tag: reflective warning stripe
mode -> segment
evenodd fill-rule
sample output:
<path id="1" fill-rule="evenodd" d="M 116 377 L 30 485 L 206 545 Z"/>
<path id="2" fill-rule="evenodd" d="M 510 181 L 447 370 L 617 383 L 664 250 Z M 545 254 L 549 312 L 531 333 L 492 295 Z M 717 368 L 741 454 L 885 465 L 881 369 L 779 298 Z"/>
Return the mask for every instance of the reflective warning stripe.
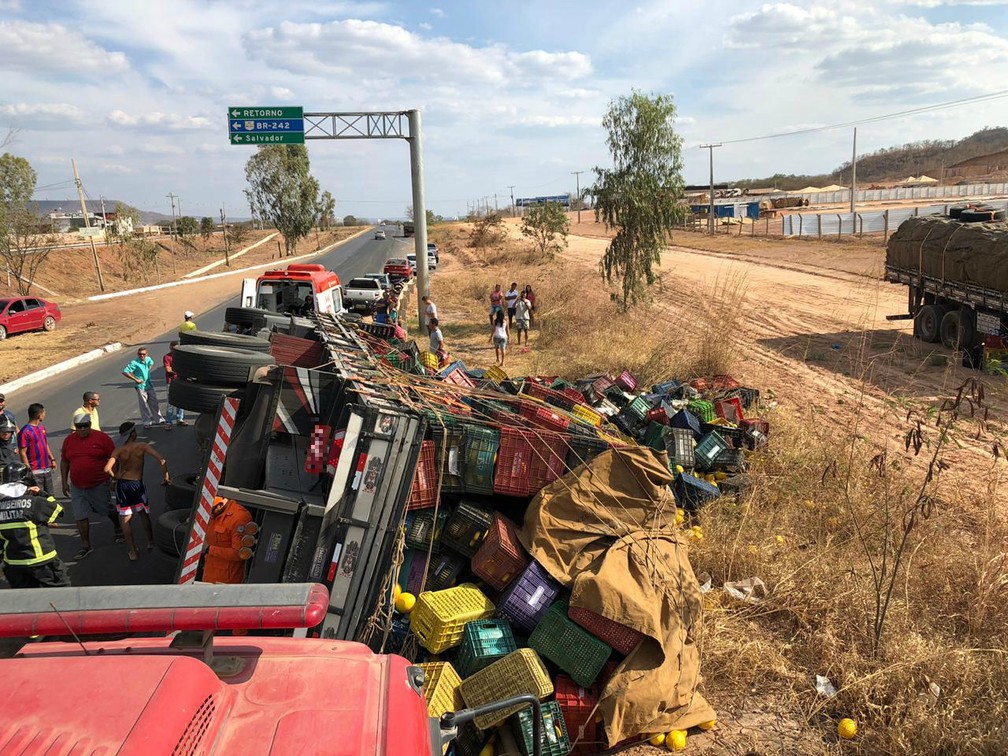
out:
<path id="1" fill-rule="evenodd" d="M 27 521 L 20 521 L 10 523 L 0 524 L 0 531 L 12 531 L 23 528 L 28 530 L 29 542 L 34 556 L 27 559 L 11 559 L 5 553 L 3 561 L 10 565 L 23 566 L 30 566 L 43 563 L 52 559 L 58 553 L 54 550 L 44 553 L 38 537 L 38 529 L 35 523 Z M 13 544 L 9 537 L 5 537 L 6 544 Z"/>
<path id="2" fill-rule="evenodd" d="M 184 554 L 177 584 L 186 584 L 194 581 L 196 577 L 199 561 L 204 549 L 205 540 L 212 504 L 216 494 L 234 426 L 239 400 L 234 398 L 225 398 L 210 453 L 199 501 L 194 509 L 188 544 Z"/>

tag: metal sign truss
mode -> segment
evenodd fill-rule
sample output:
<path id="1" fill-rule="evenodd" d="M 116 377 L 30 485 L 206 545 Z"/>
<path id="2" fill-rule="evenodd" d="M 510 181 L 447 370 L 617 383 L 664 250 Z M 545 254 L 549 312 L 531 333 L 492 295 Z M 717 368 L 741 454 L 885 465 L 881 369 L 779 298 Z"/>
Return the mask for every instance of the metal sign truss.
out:
<path id="1" fill-rule="evenodd" d="M 304 113 L 304 129 L 305 139 L 339 139 L 410 138 L 409 111 L 401 112 L 356 112 Z"/>

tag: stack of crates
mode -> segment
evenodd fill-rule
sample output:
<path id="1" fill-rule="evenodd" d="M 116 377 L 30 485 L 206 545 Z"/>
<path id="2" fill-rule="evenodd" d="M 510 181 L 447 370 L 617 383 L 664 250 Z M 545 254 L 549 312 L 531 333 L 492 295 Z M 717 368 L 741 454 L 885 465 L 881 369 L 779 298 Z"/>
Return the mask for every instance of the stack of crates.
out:
<path id="1" fill-rule="evenodd" d="M 471 621 L 490 617 L 494 612 L 495 606 L 477 587 L 470 585 L 463 585 L 458 587 L 435 591 L 426 591 L 420 594 L 413 610 L 410 614 L 410 624 L 411 630 L 423 646 L 432 653 L 438 654 L 461 643 L 464 626 Z"/>
<path id="2" fill-rule="evenodd" d="M 563 475 L 566 470 L 567 445 L 560 434 L 543 431 L 528 431 L 506 427 L 501 429 L 501 441 L 497 458 L 494 485 L 495 493 L 513 496 L 530 496 Z"/>
<path id="3" fill-rule="evenodd" d="M 464 627 L 462 640 L 455 657 L 455 665 L 462 677 L 467 678 L 518 649 L 509 624 L 503 619 L 485 619 L 470 622 Z"/>
<path id="4" fill-rule="evenodd" d="M 572 621 L 568 616 L 568 601 L 557 601 L 548 608 L 528 640 L 529 647 L 534 649 L 543 657 L 554 663 L 580 685 L 589 686 L 594 683 L 613 650 L 610 646 Z"/>

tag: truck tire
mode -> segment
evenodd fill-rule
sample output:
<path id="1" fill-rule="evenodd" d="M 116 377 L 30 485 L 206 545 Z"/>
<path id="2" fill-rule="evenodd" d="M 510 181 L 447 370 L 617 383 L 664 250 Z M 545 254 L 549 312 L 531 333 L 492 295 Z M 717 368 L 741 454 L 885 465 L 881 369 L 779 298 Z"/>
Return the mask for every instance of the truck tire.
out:
<path id="1" fill-rule="evenodd" d="M 184 345 L 205 345 L 236 349 L 241 349 L 260 352 L 268 352 L 271 344 L 266 340 L 256 337 L 239 334 L 207 332 L 203 331 L 190 331 L 180 334 L 180 342 Z"/>
<path id="2" fill-rule="evenodd" d="M 953 206 L 949 207 L 948 215 L 950 219 L 959 219 L 963 211 L 968 207 L 959 205 L 961 206 Z"/>
<path id="3" fill-rule="evenodd" d="M 172 482 L 165 488 L 165 505 L 167 510 L 191 510 L 194 504 L 200 476 L 197 472 L 172 478 Z"/>
<path id="4" fill-rule="evenodd" d="M 154 543 L 160 550 L 172 556 L 180 556 L 186 544 L 190 529 L 190 512 L 182 509 L 166 511 L 158 518 L 153 529 Z"/>
<path id="5" fill-rule="evenodd" d="M 993 222 L 1005 220 L 1005 211 L 993 208 L 976 208 L 968 210 L 963 210 L 958 219 L 963 222 Z"/>
<path id="6" fill-rule="evenodd" d="M 212 413 L 200 413 L 196 418 L 194 422 L 194 431 L 198 446 L 203 448 L 210 443 L 216 429 L 216 416 Z"/>
<path id="7" fill-rule="evenodd" d="M 976 316 L 974 311 L 968 308 L 964 308 L 959 311 L 959 326 L 958 349 L 968 351 L 974 348 L 977 344 L 979 340 L 976 325 Z"/>
<path id="8" fill-rule="evenodd" d="M 943 346 L 952 350 L 958 349 L 960 342 L 960 314 L 958 310 L 951 310 L 945 314 L 941 321 L 940 333 Z"/>
<path id="9" fill-rule="evenodd" d="M 275 364 L 275 360 L 271 355 L 255 351 L 206 345 L 183 345 L 175 348 L 173 355 L 173 369 L 183 379 L 192 379 L 202 382 L 220 385 L 244 385 L 257 368 Z"/>
<path id="10" fill-rule="evenodd" d="M 914 322 L 915 335 L 921 340 L 928 343 L 937 343 L 941 338 L 941 326 L 942 320 L 945 314 L 944 308 L 939 305 L 926 305 L 920 309 Z"/>
<path id="11" fill-rule="evenodd" d="M 245 390 L 231 386 L 217 386 L 177 379 L 170 384 L 168 395 L 169 404 L 189 411 L 201 413 L 216 413 L 220 405 L 220 400 L 227 396 L 242 397 Z"/>
<path id="12" fill-rule="evenodd" d="M 266 311 L 255 308 L 233 307 L 227 307 L 225 313 L 224 323 L 235 325 L 241 328 L 249 329 L 257 331 L 264 327 L 266 323 Z"/>

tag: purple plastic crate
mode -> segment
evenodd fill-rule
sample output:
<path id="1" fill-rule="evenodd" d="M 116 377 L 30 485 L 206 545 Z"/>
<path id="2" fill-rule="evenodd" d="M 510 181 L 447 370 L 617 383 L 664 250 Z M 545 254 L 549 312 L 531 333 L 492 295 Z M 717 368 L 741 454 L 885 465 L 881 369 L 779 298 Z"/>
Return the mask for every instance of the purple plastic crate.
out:
<path id="1" fill-rule="evenodd" d="M 561 586 L 533 559 L 522 573 L 505 591 L 497 605 L 497 616 L 508 619 L 515 628 L 531 633 L 561 590 Z"/>

